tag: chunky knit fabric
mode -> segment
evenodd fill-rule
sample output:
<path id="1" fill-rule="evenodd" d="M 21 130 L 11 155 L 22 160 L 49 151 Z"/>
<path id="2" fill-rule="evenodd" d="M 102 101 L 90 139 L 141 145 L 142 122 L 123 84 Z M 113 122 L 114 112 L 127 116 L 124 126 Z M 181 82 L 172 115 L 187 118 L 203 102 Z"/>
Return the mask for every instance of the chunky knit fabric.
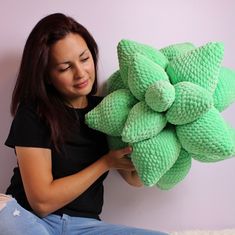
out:
<path id="1" fill-rule="evenodd" d="M 190 43 L 181 43 L 168 46 L 159 50 L 147 45 L 128 40 L 122 40 L 118 45 L 117 49 L 120 69 L 110 76 L 107 82 L 107 95 L 100 104 L 86 115 L 86 121 L 89 126 L 107 134 L 111 148 L 116 149 L 131 145 L 133 149 L 130 157 L 144 185 L 149 186 L 155 185 L 161 189 L 166 190 L 170 189 L 183 180 L 190 170 L 192 158 L 204 162 L 216 162 L 235 156 L 235 130 L 226 123 L 220 113 L 235 100 L 235 71 L 221 66 L 223 55 L 223 43 L 210 42 L 198 48 Z"/>
<path id="2" fill-rule="evenodd" d="M 95 107 L 95 109 L 86 116 L 86 121 L 90 127 L 96 129 L 105 133 L 112 136 L 120 136 L 124 127 L 127 118 L 129 113 L 133 106 L 137 101 L 132 95 L 129 90 L 125 89 L 119 89 L 114 91 Z"/>
<path id="3" fill-rule="evenodd" d="M 153 84 L 157 81 L 160 80 L 164 80 L 169 81 L 168 77 L 163 68 L 146 57 L 140 54 L 136 53 L 130 63 L 128 74 L 128 86 L 133 95 L 139 100 L 144 100 L 145 98 L 145 94 L 148 87 Z"/>
<path id="4" fill-rule="evenodd" d="M 161 113 L 158 113 L 152 110 L 146 103 L 142 101 L 143 102 L 138 102 L 131 110 L 126 121 L 124 128 L 122 132 L 122 137 L 123 141 L 131 143 L 136 142 L 143 140 L 148 139 L 157 135 L 165 126 L 167 122 L 165 115 Z"/>
<path id="5" fill-rule="evenodd" d="M 161 51 L 168 59 L 170 61 L 174 58 L 182 54 L 184 54 L 196 48 L 192 43 L 188 42 L 184 43 L 179 43 L 167 46 L 167 47 L 160 49 L 160 53 Z"/>
<path id="6" fill-rule="evenodd" d="M 155 185 L 166 172 L 173 166 L 177 159 L 179 155 L 181 147 L 173 128 L 166 128 L 156 136 L 133 144 L 133 152 L 131 156 L 132 160 L 139 175 L 142 180 L 146 186 L 151 186 Z"/>
<path id="7" fill-rule="evenodd" d="M 213 95 L 214 100 L 214 104 L 216 108 L 220 111 L 222 111 L 230 105 L 235 99 L 235 71 L 231 70 L 232 69 L 224 68 L 223 67 L 220 69 L 219 80 L 216 89 Z"/>
<path id="8" fill-rule="evenodd" d="M 213 105 L 213 98 L 211 94 L 206 90 L 200 86 L 192 83 L 190 82 L 179 82 L 174 86 L 176 95 L 174 101 L 172 105 L 168 110 L 166 114 L 167 120 L 171 123 L 176 125 L 180 125 L 192 122 L 197 119 L 209 110 Z"/>
<path id="9" fill-rule="evenodd" d="M 224 47 L 223 49 L 223 44 L 219 43 L 208 43 L 206 45 L 190 51 L 184 54 L 178 56 L 171 60 L 168 66 L 167 71 L 171 79 L 172 85 L 182 81 L 188 81 L 199 85 L 211 92 L 215 90 L 218 80 L 218 76 L 220 69 L 221 62 L 223 57 Z"/>
<path id="10" fill-rule="evenodd" d="M 110 76 L 106 84 L 104 85 L 106 86 L 105 90 L 107 91 L 106 95 L 107 95 L 119 89 L 124 89 L 128 88 L 124 83 L 122 79 L 121 78 L 120 70 L 118 70 Z"/>
<path id="11" fill-rule="evenodd" d="M 148 45 L 142 44 L 134 41 L 126 40 L 121 40 L 118 44 L 117 48 L 118 54 L 119 63 L 120 71 L 122 78 L 123 82 L 127 85 L 128 81 L 128 75 L 129 65 L 136 53 L 138 53 L 153 61 L 155 64 L 159 65 L 165 69 L 168 63 L 168 59 L 160 52 L 154 48 Z"/>
<path id="12" fill-rule="evenodd" d="M 148 106 L 155 111 L 159 112 L 163 112 L 170 108 L 173 103 L 175 99 L 175 90 L 174 86 L 169 83 L 168 81 L 164 80 L 160 80 L 149 86 L 145 94 L 145 100 Z"/>
<path id="13" fill-rule="evenodd" d="M 182 147 L 181 150 L 177 159 L 173 166 L 163 175 L 157 183 L 157 185 L 160 189 L 167 190 L 171 188 L 177 184 L 179 182 L 185 178 L 185 177 L 188 173 L 191 167 L 192 158 L 190 156 L 188 152 L 186 152 Z"/>

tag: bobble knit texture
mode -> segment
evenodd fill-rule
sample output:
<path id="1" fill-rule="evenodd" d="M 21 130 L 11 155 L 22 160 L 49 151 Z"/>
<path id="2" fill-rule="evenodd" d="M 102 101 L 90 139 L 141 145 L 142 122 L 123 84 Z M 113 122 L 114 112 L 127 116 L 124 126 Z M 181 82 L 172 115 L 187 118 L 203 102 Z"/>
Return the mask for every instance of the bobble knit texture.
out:
<path id="1" fill-rule="evenodd" d="M 155 83 L 149 86 L 145 94 L 145 100 L 148 106 L 155 111 L 159 112 L 163 112 L 170 108 L 175 99 L 175 90 L 174 86 L 169 83 L 168 81 L 164 80 L 160 80 Z"/>
<path id="2" fill-rule="evenodd" d="M 227 159 L 235 155 L 235 130 L 226 123 L 220 113 L 235 101 L 235 71 L 221 66 L 224 50 L 223 43 L 211 42 L 197 48 L 191 43 L 180 43 L 168 46 L 159 50 L 153 47 L 129 40 L 121 40 L 117 47 L 119 63 L 119 70 L 110 76 L 107 82 L 107 95 L 100 104 L 86 115 L 86 123 L 91 127 L 107 134 L 111 149 L 117 149 L 131 144 L 133 151 L 130 157 L 144 185 L 149 186 L 156 186 L 163 190 L 168 190 L 172 188 L 185 178 L 191 167 L 192 159 L 203 162 L 215 162 Z"/>

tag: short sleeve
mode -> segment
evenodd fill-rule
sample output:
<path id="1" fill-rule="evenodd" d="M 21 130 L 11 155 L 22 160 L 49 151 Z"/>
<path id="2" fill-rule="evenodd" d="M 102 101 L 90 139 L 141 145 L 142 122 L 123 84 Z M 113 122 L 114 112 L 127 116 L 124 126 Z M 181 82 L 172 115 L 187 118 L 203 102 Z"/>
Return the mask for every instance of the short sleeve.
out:
<path id="1" fill-rule="evenodd" d="M 51 148 L 50 139 L 50 134 L 49 129 L 46 124 L 42 122 L 38 115 L 37 115 L 35 110 L 33 107 L 25 105 L 20 105 L 16 114 L 13 120 L 8 137 L 5 142 L 5 145 L 9 147 L 15 148 L 15 146 L 30 147 L 32 147 Z"/>

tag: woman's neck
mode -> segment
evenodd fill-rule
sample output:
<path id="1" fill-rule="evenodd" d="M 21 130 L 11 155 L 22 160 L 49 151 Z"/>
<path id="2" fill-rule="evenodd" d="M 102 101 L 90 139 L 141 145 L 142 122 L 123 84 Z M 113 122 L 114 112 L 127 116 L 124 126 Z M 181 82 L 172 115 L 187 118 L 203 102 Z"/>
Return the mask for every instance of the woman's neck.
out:
<path id="1" fill-rule="evenodd" d="M 68 101 L 68 105 L 72 107 L 73 108 L 81 109 L 82 108 L 86 108 L 88 105 L 88 100 L 87 96 L 82 96 L 84 97 L 80 97 L 76 99 Z"/>

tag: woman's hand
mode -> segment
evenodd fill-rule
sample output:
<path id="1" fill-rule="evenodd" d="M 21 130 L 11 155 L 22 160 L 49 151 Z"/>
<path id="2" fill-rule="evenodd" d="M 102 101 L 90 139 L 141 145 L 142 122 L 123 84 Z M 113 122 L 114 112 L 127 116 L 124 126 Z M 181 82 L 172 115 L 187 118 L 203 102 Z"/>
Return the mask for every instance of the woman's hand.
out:
<path id="1" fill-rule="evenodd" d="M 129 171 L 134 171 L 135 169 L 135 168 L 132 162 L 127 156 L 127 155 L 131 154 L 132 150 L 131 147 L 127 147 L 122 149 L 116 150 L 111 150 L 110 152 L 103 156 L 103 160 L 104 160 L 106 164 L 108 169 L 121 169 Z"/>
<path id="2" fill-rule="evenodd" d="M 143 184 L 140 179 L 130 158 L 127 157 L 127 155 L 131 154 L 132 150 L 131 147 L 127 147 L 122 149 L 117 150 L 113 150 L 111 151 L 103 157 L 106 163 L 108 169 L 117 169 L 120 174 L 125 181 L 129 184 L 136 187 L 140 187 L 144 185 Z"/>
<path id="3" fill-rule="evenodd" d="M 140 187 L 144 185 L 143 184 L 138 175 L 137 171 L 135 170 L 130 171 L 124 170 L 118 170 L 119 173 L 126 182 L 131 185 L 136 187 Z"/>

